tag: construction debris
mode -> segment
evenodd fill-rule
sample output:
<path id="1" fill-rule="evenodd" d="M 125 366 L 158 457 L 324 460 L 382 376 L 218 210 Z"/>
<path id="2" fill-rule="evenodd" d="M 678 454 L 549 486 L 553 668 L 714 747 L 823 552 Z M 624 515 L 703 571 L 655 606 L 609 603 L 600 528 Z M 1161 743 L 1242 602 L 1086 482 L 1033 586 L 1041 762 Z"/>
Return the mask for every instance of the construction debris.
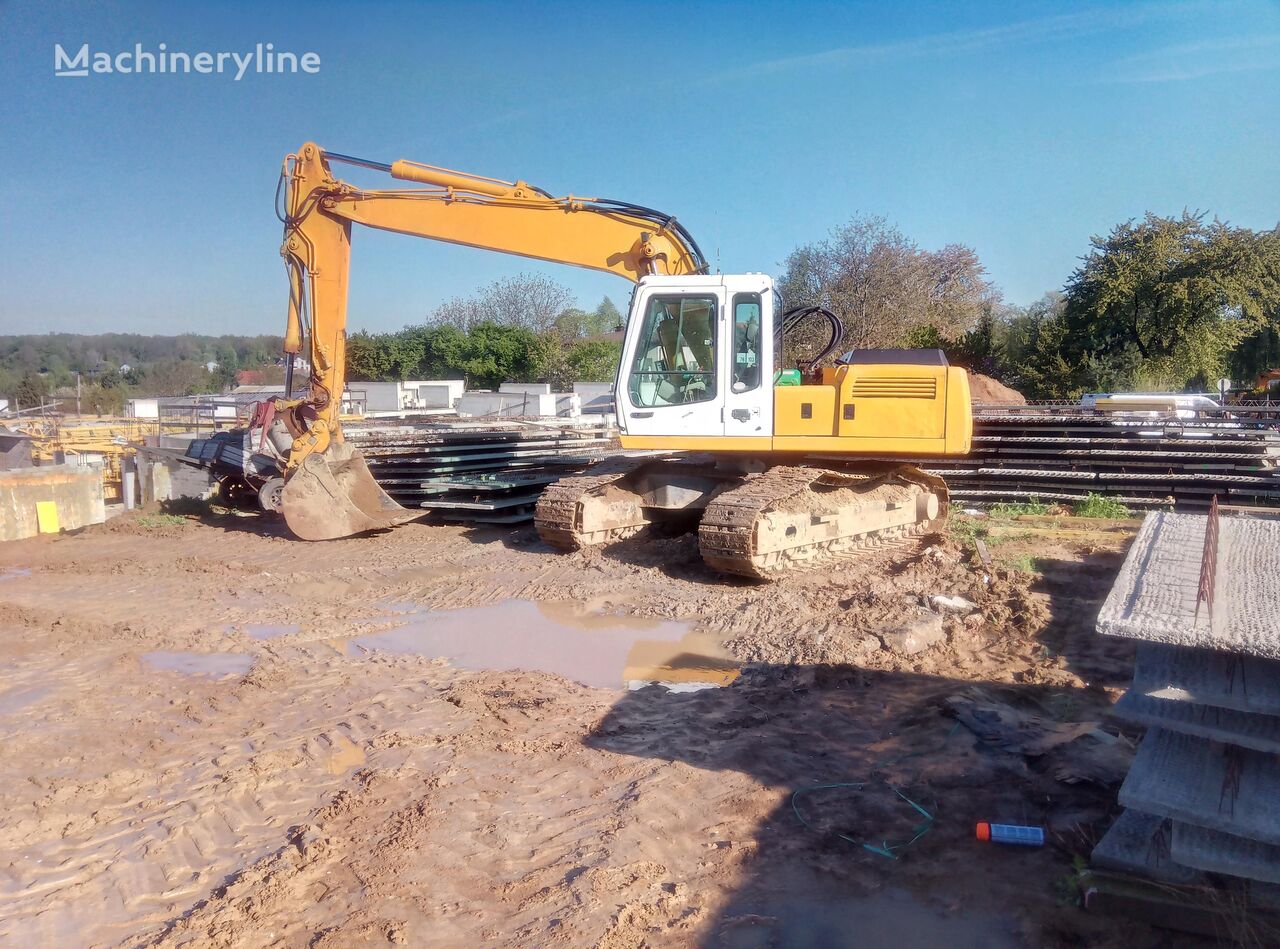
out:
<path id="1" fill-rule="evenodd" d="M 1113 708 L 1116 715 L 1149 728 L 1119 793 L 1119 803 L 1129 809 L 1096 847 L 1093 859 L 1096 866 L 1124 870 L 1166 882 L 1189 882 L 1185 874 L 1203 871 L 1264 883 L 1280 882 L 1280 609 L 1280 597 L 1274 584 L 1280 551 L 1280 522 L 1219 517 L 1215 504 L 1207 516 L 1153 512 L 1147 518 L 1100 613 L 1097 628 L 1104 635 L 1141 639 L 1132 687 Z"/>
<path id="2" fill-rule="evenodd" d="M 1216 596 L 1212 603 L 1203 602 L 1198 583 L 1204 559 L 1205 531 L 1210 519 L 1201 515 L 1154 512 L 1145 519 L 1098 619 L 1098 630 L 1103 634 L 1187 647 L 1203 647 L 1233 654 L 1280 659 L 1280 595 L 1275 594 L 1274 578 L 1280 575 L 1280 521 L 1233 517 L 1217 519 L 1219 530 L 1216 564 Z"/>

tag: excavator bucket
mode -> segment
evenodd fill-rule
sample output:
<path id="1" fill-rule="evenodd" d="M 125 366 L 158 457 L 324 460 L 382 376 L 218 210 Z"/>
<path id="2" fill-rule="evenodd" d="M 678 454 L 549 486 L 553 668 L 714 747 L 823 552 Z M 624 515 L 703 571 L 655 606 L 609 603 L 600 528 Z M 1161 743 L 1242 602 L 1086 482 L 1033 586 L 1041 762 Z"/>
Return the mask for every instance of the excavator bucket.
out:
<path id="1" fill-rule="evenodd" d="M 422 513 L 402 508 L 376 483 L 361 452 L 344 443 L 335 443 L 324 452 L 308 456 L 285 484 L 282 494 L 282 512 L 291 531 L 301 539 L 311 541 L 341 538 L 372 530 L 391 527 L 419 517 Z"/>

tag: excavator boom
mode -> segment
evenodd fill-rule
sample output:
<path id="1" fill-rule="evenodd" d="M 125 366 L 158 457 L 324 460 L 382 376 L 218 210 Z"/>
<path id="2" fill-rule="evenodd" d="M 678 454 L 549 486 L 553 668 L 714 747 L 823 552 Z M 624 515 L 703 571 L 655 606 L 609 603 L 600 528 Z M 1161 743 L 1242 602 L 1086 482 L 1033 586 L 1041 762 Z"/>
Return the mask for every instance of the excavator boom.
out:
<path id="1" fill-rule="evenodd" d="M 403 522 L 419 515 L 398 506 L 374 481 L 362 457 L 343 442 L 339 418 L 345 382 L 348 281 L 352 224 L 430 239 L 589 268 L 637 281 L 648 275 L 703 274 L 708 267 L 695 241 L 674 218 L 645 207 L 611 199 L 553 196 L 522 181 L 508 182 L 402 160 L 387 164 L 329 152 L 310 142 L 285 159 L 280 186 L 284 240 L 281 250 L 288 271 L 290 291 L 284 349 L 288 366 L 285 398 L 276 404 L 279 420 L 292 439 L 286 460 L 281 509 L 292 531 L 304 540 L 332 539 Z M 340 180 L 331 172 L 334 162 L 364 167 L 423 187 L 371 191 Z M 292 397 L 293 361 L 305 351 L 311 368 L 306 395 Z"/>

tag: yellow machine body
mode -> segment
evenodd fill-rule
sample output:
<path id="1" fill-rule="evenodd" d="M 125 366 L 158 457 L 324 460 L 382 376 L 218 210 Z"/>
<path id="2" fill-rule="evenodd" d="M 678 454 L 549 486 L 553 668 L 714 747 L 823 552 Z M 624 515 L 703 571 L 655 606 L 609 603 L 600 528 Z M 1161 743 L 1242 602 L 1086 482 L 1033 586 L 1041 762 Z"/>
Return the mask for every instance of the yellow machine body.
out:
<path id="1" fill-rule="evenodd" d="M 678 435 L 621 436 L 623 448 L 745 453 L 758 452 L 925 456 L 968 454 L 972 445 L 972 415 L 967 373 L 961 368 L 885 364 L 870 366 L 840 366 L 823 370 L 821 384 L 775 387 L 773 431 L 770 436 Z"/>

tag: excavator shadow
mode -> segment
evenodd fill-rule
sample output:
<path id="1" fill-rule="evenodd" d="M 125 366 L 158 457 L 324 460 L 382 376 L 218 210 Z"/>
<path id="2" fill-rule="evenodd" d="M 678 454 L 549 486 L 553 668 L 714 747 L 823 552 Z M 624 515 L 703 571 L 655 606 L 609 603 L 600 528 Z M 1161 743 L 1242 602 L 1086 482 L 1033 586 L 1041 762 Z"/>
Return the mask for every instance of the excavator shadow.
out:
<path id="1" fill-rule="evenodd" d="M 1128 688 L 1137 645 L 1131 640 L 1094 635 L 1080 636 L 1079 631 L 1083 628 L 1091 631 L 1124 557 L 1123 550 L 1096 550 L 1077 560 L 1038 558 L 1036 564 L 1039 577 L 1031 589 L 1047 594 L 1052 607 L 1049 621 L 1038 638 L 1050 652 L 1062 657 L 1067 667 L 1094 686 L 1118 689 Z"/>
<path id="2" fill-rule="evenodd" d="M 657 862 L 672 839 L 701 839 L 706 858 L 670 868 L 688 901 L 672 915 L 706 914 L 697 924 L 703 947 L 817 947 L 1008 946 L 1044 943 L 1047 932 L 1064 926 L 1076 939 L 1101 932 L 1104 924 L 1060 903 L 1076 857 L 1086 856 L 1115 809 L 1115 791 L 1127 765 L 1128 745 L 1079 736 L 1080 723 L 1100 721 L 1109 702 L 1102 690 L 1043 685 L 964 681 L 929 675 L 835 666 L 758 665 L 727 687 L 675 694 L 655 685 L 623 695 L 585 739 L 587 746 L 625 758 L 650 759 L 687 767 L 643 772 L 632 789 L 637 815 L 660 809 L 663 817 L 633 822 L 626 843 Z M 1049 827 L 1051 844 L 1038 849 L 994 847 L 974 840 L 977 821 L 1035 824 Z M 711 785 L 688 768 L 722 774 Z"/>

